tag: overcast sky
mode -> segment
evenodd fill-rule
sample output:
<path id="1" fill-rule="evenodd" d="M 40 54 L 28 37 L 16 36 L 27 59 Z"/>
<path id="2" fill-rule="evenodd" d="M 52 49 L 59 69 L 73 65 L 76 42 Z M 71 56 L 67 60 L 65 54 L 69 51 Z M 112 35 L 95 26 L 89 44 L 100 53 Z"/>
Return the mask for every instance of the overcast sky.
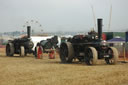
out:
<path id="1" fill-rule="evenodd" d="M 93 12 L 92 11 L 91 5 L 92 5 L 94 9 L 94 13 L 97 19 L 98 18 L 103 18 L 103 22 L 104 26 L 103 29 L 105 30 L 103 31 L 108 30 L 108 25 L 109 21 L 110 9 L 111 3 L 112 5 L 112 12 L 111 25 L 111 29 L 109 30 L 116 31 L 124 31 L 128 30 L 128 0 L 0 0 L 0 32 L 19 31 L 21 31 L 25 29 L 23 26 L 27 21 L 31 24 L 34 24 L 33 28 L 34 27 L 36 29 L 42 29 L 45 31 L 89 31 L 92 27 L 96 26 L 94 24 Z M 34 23 L 34 21 L 38 21 L 42 26 L 43 27 L 38 27 L 38 23 Z M 34 19 L 33 23 L 30 21 Z"/>

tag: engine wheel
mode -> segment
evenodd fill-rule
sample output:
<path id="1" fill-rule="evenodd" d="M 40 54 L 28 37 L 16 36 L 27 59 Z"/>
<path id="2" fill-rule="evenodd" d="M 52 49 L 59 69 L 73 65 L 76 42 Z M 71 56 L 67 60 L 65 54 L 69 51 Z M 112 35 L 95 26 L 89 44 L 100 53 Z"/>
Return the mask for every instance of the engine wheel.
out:
<path id="1" fill-rule="evenodd" d="M 13 56 L 14 54 L 14 45 L 12 43 L 8 43 L 6 46 L 6 56 Z"/>
<path id="2" fill-rule="evenodd" d="M 118 52 L 116 48 L 115 47 L 111 47 L 108 49 L 108 53 L 110 57 L 109 58 L 105 58 L 106 63 L 109 64 L 116 64 L 118 60 Z"/>
<path id="3" fill-rule="evenodd" d="M 74 57 L 74 50 L 72 44 L 69 42 L 65 42 L 67 43 L 62 43 L 60 47 L 60 58 L 62 63 L 71 63 Z"/>
<path id="4" fill-rule="evenodd" d="M 90 47 L 86 50 L 85 51 L 85 62 L 87 65 L 91 65 L 96 64 L 98 57 L 97 51 L 94 47 Z"/>
<path id="5" fill-rule="evenodd" d="M 25 50 L 24 46 L 21 46 L 20 49 L 20 56 L 23 57 L 25 56 Z"/>

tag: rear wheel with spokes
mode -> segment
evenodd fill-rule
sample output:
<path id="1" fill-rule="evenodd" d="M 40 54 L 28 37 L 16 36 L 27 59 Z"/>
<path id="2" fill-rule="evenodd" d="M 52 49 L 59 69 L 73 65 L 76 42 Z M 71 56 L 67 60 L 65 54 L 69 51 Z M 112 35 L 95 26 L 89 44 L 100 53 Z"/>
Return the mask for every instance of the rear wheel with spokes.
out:
<path id="1" fill-rule="evenodd" d="M 6 56 L 13 56 L 14 54 L 14 47 L 13 43 L 8 43 L 6 46 Z"/>
<path id="2" fill-rule="evenodd" d="M 60 58 L 62 63 L 71 63 L 74 57 L 74 50 L 72 44 L 69 42 L 65 42 L 67 43 L 62 43 L 60 47 Z"/>

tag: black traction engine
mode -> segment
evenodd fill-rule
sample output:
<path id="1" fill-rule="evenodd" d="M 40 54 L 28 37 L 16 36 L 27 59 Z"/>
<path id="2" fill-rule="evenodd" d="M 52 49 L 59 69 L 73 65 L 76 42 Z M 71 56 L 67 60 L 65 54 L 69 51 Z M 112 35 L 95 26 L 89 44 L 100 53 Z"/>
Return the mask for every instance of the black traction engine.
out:
<path id="1" fill-rule="evenodd" d="M 70 63 L 74 60 L 72 59 L 77 59 L 81 62 L 84 62 L 89 65 L 96 64 L 98 59 L 104 59 L 107 64 L 116 64 L 118 59 L 118 52 L 116 48 L 114 47 L 109 47 L 104 39 L 103 41 L 102 38 L 102 19 L 98 19 L 97 22 L 98 20 L 98 33 L 93 30 L 94 31 L 88 32 L 88 35 L 78 35 L 72 36 L 74 37 L 67 40 L 69 41 L 61 43 L 60 48 L 60 58 L 62 63 Z"/>
<path id="2" fill-rule="evenodd" d="M 34 45 L 30 38 L 30 33 L 31 27 L 29 26 L 27 26 L 27 36 L 25 36 L 21 38 L 17 38 L 13 40 L 9 40 L 6 46 L 6 55 L 9 56 L 13 56 L 15 54 L 20 54 L 20 56 L 24 56 L 28 54 L 26 53 L 33 53 L 32 49 Z"/>

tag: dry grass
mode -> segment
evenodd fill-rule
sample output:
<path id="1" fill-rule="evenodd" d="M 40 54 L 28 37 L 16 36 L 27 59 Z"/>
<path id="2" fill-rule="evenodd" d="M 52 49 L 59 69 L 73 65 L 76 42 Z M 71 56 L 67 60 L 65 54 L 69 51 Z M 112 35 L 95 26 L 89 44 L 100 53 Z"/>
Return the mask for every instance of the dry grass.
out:
<path id="1" fill-rule="evenodd" d="M 0 58 L 0 85 L 128 85 L 128 64 L 119 63 L 116 65 L 106 65 L 105 63 L 101 62 L 98 65 L 94 66 L 88 66 L 82 63 L 78 63 L 78 62 L 71 64 L 61 64 L 59 59 L 58 57 L 55 59 L 51 60 L 46 57 L 43 59 L 36 59 L 32 56 L 27 56 L 23 58 L 21 57 L 6 57 L 2 50 L 0 50 L 1 51 Z"/>

